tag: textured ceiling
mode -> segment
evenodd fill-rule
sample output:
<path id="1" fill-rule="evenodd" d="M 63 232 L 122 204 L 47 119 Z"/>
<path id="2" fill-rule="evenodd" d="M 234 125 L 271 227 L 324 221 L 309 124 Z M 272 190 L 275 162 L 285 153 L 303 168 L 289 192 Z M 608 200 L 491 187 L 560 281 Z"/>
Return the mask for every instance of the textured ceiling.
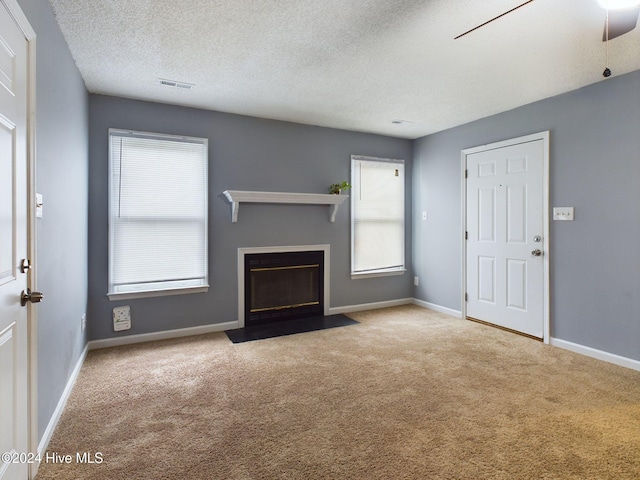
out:
<path id="1" fill-rule="evenodd" d="M 518 5 L 525 0 L 282 0 L 49 0 L 89 92 L 175 104 L 274 119 L 409 138 L 416 138 L 600 81 L 605 65 L 605 44 L 601 42 L 605 13 L 596 0 L 537 0 L 461 38 L 454 37 Z M 609 64 L 614 76 L 640 69 L 640 27 L 609 42 Z M 190 91 L 159 86 L 159 78 L 195 84 Z M 397 125 L 391 122 L 399 119 L 413 122 Z"/>

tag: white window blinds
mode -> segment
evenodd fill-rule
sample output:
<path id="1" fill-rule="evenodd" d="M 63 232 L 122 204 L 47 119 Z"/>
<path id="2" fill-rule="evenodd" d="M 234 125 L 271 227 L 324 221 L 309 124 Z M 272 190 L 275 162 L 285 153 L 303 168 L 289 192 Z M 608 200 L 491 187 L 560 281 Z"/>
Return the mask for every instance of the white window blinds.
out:
<path id="1" fill-rule="evenodd" d="M 404 271 L 404 233 L 405 229 L 404 210 L 404 161 L 360 156 L 352 156 L 352 236 L 352 274 L 379 273 L 394 271 Z"/>
<path id="2" fill-rule="evenodd" d="M 110 260 L 109 293 L 114 294 L 202 287 L 207 285 L 207 157 L 208 143 L 206 139 L 140 133 L 110 129 Z"/>

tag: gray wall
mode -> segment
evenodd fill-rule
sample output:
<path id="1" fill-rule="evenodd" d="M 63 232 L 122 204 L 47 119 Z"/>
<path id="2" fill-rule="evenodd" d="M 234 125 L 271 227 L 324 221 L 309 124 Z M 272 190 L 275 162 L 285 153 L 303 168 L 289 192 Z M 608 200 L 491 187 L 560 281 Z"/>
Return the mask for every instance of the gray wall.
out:
<path id="1" fill-rule="evenodd" d="M 87 298 L 88 138 L 88 94 L 55 19 L 49 3 L 45 0 L 19 0 L 20 5 L 37 35 L 36 164 L 36 190 L 44 195 L 44 217 L 37 220 L 37 286 L 46 296 L 38 308 L 38 430 L 41 437 L 55 409 L 68 380 L 87 342 L 86 332 L 81 333 L 81 317 L 86 311 Z"/>
<path id="2" fill-rule="evenodd" d="M 99 339 L 234 321 L 238 320 L 237 301 L 237 251 L 239 247 L 308 244 L 331 244 L 331 307 L 411 297 L 411 273 L 402 276 L 355 280 L 350 279 L 350 229 L 348 200 L 339 210 L 335 223 L 329 222 L 329 207 L 255 204 L 241 206 L 238 223 L 231 223 L 230 206 L 219 195 L 226 189 L 326 193 L 329 184 L 350 178 L 350 154 L 356 154 L 405 159 L 407 168 L 407 214 L 411 212 L 411 173 L 412 141 L 330 129 L 99 95 L 90 95 L 89 300 L 90 339 Z M 209 272 L 210 288 L 209 293 L 149 298 L 110 302 L 107 297 L 108 249 L 108 128 L 118 128 L 209 138 Z M 118 305 L 131 305 L 132 329 L 124 332 L 113 332 L 111 311 Z M 407 222 L 407 266 L 411 261 L 411 222 Z"/>
<path id="3" fill-rule="evenodd" d="M 575 206 L 575 222 L 550 222 L 551 284 L 551 333 L 553 337 L 634 359 L 640 360 L 640 250 L 638 246 L 640 229 L 640 71 L 622 76 L 612 78 L 567 94 L 548 99 L 417 140 L 414 147 L 414 271 L 421 279 L 420 287 L 415 288 L 415 298 L 457 310 L 461 310 L 461 149 L 550 129 L 550 206 Z M 425 223 L 419 217 L 424 209 L 428 211 L 428 219 Z"/>

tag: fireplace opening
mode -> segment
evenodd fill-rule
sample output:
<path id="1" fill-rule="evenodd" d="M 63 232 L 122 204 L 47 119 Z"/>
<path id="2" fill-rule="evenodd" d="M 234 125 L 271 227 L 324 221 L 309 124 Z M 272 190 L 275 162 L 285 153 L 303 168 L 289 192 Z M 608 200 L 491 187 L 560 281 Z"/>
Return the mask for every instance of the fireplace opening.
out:
<path id="1" fill-rule="evenodd" d="M 245 326 L 252 326 L 284 320 L 323 315 L 324 269 L 324 251 L 303 251 L 302 252 L 262 253 L 245 255 Z"/>

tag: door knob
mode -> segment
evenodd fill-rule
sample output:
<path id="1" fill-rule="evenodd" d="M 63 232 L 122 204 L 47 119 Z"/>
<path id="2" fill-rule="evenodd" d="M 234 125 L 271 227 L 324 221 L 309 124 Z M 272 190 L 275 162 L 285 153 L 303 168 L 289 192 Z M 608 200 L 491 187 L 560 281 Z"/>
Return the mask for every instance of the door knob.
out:
<path id="1" fill-rule="evenodd" d="M 542 255 L 542 251 L 540 249 L 536 249 L 531 252 L 532 257 L 533 256 L 540 256 Z"/>
<path id="2" fill-rule="evenodd" d="M 37 303 L 41 302 L 44 296 L 43 293 L 37 291 L 33 292 L 27 287 L 26 293 L 23 289 L 21 296 L 21 305 L 24 306 L 29 302 L 33 303 Z"/>

